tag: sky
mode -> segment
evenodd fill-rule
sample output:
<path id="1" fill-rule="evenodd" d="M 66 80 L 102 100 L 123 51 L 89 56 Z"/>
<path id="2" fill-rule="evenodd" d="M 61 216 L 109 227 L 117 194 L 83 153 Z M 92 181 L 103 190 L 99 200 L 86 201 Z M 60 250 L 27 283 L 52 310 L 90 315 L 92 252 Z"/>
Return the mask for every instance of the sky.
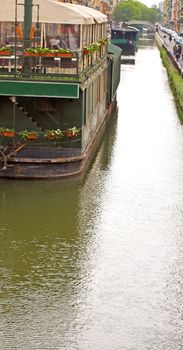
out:
<path id="1" fill-rule="evenodd" d="M 155 4 L 155 5 L 159 6 L 158 5 L 160 1 L 161 0 L 139 0 L 139 1 L 149 7 L 150 7 Z"/>

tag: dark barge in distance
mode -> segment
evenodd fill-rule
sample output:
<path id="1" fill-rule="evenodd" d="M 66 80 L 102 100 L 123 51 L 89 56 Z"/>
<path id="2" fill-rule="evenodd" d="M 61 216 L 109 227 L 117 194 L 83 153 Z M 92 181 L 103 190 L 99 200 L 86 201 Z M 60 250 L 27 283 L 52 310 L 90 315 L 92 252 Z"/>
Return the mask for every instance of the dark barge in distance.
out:
<path id="1" fill-rule="evenodd" d="M 122 56 L 125 55 L 134 55 L 137 50 L 138 46 L 138 41 L 139 31 L 137 28 L 130 26 L 125 23 L 121 23 L 113 26 L 111 30 L 111 43 L 121 48 L 122 50 Z"/>
<path id="2" fill-rule="evenodd" d="M 0 16 L 0 171 L 0 177 L 15 178 L 51 178 L 73 176 L 81 173 L 93 156 L 104 132 L 108 119 L 113 112 L 116 104 L 116 92 L 120 77 L 120 62 L 121 50 L 108 42 L 107 37 L 107 17 L 98 11 L 84 6 L 48 0 L 24 0 L 24 7 L 15 0 L 15 7 L 11 0 L 0 0 L 1 9 Z"/>

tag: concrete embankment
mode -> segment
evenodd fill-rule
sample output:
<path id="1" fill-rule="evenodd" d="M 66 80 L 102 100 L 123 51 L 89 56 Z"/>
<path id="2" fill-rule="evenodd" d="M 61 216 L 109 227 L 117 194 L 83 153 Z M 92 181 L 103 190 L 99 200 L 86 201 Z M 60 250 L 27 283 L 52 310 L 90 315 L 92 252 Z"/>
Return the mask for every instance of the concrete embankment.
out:
<path id="1" fill-rule="evenodd" d="M 155 37 L 156 43 L 160 51 L 160 55 L 163 63 L 166 68 L 171 88 L 174 95 L 176 105 L 181 123 L 183 123 L 183 71 L 181 65 L 175 59 L 172 52 L 171 47 L 171 46 L 166 45 L 166 43 L 161 37 L 161 36 L 156 33 Z"/>

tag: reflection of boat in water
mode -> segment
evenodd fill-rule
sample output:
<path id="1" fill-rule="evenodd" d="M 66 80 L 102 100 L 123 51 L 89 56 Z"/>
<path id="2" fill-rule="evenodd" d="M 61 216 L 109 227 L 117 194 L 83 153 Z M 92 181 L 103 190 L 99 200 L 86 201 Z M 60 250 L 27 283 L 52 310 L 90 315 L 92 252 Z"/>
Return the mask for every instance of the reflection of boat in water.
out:
<path id="1" fill-rule="evenodd" d="M 115 108 L 116 92 L 120 78 L 120 62 L 121 50 L 112 44 L 108 45 L 107 32 L 107 16 L 93 9 L 84 6 L 47 0 L 37 0 L 39 7 L 39 22 L 36 27 L 37 16 L 32 9 L 28 8 L 29 15 L 32 11 L 32 22 L 20 11 L 18 29 L 16 25 L 13 2 L 0 0 L 0 41 L 1 49 L 6 45 L 5 50 L 0 52 L 0 177 L 28 178 L 63 177 L 79 174 L 87 165 L 92 158 L 104 132 L 107 121 Z M 75 40 L 75 44 L 65 49 L 52 48 L 54 38 L 54 43 L 61 42 L 69 37 L 68 46 Z M 31 0 L 25 2 L 30 8 Z M 38 27 L 40 32 L 35 32 Z"/>
<path id="2" fill-rule="evenodd" d="M 154 44 L 154 33 L 152 32 L 148 32 L 143 30 L 139 36 L 138 45 L 139 47 L 146 46 L 153 46 Z"/>
<path id="3" fill-rule="evenodd" d="M 137 28 L 123 24 L 120 25 L 117 25 L 111 28 L 111 43 L 121 48 L 122 50 L 122 55 L 135 55 L 136 50 L 137 52 L 138 36 L 139 31 Z"/>

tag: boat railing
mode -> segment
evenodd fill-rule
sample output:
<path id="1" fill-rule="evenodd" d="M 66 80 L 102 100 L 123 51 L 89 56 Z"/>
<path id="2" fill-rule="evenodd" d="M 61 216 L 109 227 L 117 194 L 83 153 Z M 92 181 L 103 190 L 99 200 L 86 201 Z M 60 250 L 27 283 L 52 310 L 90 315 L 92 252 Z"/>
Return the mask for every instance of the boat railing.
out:
<path id="1" fill-rule="evenodd" d="M 78 51 L 62 50 L 42 49 L 37 52 L 33 48 L 28 50 L 20 46 L 12 46 L 8 45 L 0 48 L 0 78 L 5 79 L 31 79 L 35 80 L 60 79 L 79 79 L 83 75 L 85 71 L 93 67 L 102 59 L 106 56 L 106 47 L 101 47 L 100 50 L 87 54 L 81 49 L 76 50 Z"/>

